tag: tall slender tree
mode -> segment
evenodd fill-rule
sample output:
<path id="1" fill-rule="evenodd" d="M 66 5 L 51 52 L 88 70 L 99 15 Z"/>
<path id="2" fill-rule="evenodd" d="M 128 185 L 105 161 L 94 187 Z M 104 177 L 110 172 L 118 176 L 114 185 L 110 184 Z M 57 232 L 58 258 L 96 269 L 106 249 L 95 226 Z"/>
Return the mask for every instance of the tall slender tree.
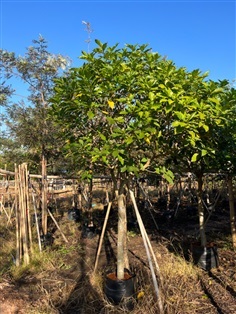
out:
<path id="1" fill-rule="evenodd" d="M 58 154 L 60 142 L 57 136 L 58 131 L 48 117 L 48 100 L 51 95 L 53 86 L 53 80 L 61 74 L 67 67 L 69 59 L 60 55 L 55 55 L 49 52 L 46 40 L 41 35 L 37 40 L 33 40 L 33 46 L 28 47 L 25 56 L 17 56 L 13 53 L 5 50 L 0 50 L 0 68 L 6 78 L 18 78 L 27 86 L 29 94 L 26 100 L 22 97 L 22 101 L 15 103 L 5 102 L 5 119 L 4 121 L 10 136 L 23 147 L 29 156 L 35 156 L 34 162 L 41 161 L 42 177 L 42 209 L 44 218 L 43 231 L 47 233 L 46 216 L 47 211 L 46 204 L 47 170 L 48 160 Z"/>

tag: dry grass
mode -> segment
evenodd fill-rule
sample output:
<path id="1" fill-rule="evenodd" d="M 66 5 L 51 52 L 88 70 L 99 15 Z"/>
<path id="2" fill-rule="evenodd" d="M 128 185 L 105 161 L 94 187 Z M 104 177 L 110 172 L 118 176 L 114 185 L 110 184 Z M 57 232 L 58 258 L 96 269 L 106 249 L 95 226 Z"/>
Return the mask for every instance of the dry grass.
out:
<path id="1" fill-rule="evenodd" d="M 19 295 L 24 294 L 28 300 L 25 304 L 25 311 L 27 308 L 27 314 L 71 314 L 75 313 L 84 314 L 117 314 L 126 313 L 141 314 L 145 313 L 152 314 L 158 314 L 159 312 L 155 296 L 149 268 L 133 258 L 131 262 L 132 269 L 136 274 L 136 284 L 135 307 L 131 312 L 120 306 L 114 306 L 108 302 L 104 294 L 104 269 L 99 269 L 98 273 L 94 275 L 93 270 L 95 253 L 88 253 L 88 245 L 97 243 L 97 238 L 91 239 L 89 243 L 80 239 L 80 230 L 75 222 L 69 220 L 64 216 L 60 223 L 61 229 L 68 239 L 69 243 L 66 243 L 58 230 L 54 233 L 55 239 L 53 247 L 45 250 L 40 253 L 36 245 L 29 265 L 16 267 L 13 262 L 15 247 L 15 237 L 14 228 L 7 228 L 0 225 L 0 234 L 4 237 L 0 244 L 0 281 L 8 275 L 13 283 L 17 285 Z M 180 256 L 175 255 L 167 250 L 167 244 L 154 243 L 155 251 L 160 268 L 162 279 L 159 285 L 160 293 L 164 308 L 164 313 L 171 314 L 186 314 L 198 313 L 195 309 L 199 307 L 207 313 L 208 300 L 202 291 L 198 281 L 198 270 Z M 141 236 L 133 234 L 128 237 L 131 246 Z M 145 259 L 145 249 L 138 254 Z"/>

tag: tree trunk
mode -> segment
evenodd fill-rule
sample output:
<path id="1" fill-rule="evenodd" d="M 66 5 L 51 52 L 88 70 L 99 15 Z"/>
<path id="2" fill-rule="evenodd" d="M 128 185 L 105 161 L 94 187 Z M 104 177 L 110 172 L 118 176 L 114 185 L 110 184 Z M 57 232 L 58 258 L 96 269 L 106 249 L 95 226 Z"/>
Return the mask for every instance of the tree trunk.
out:
<path id="1" fill-rule="evenodd" d="M 206 238 L 204 222 L 204 207 L 202 201 L 202 197 L 203 179 L 203 175 L 201 174 L 199 175 L 198 176 L 198 208 L 199 222 L 200 234 L 201 244 L 204 248 L 206 245 Z"/>
<path id="2" fill-rule="evenodd" d="M 232 177 L 230 174 L 228 177 L 228 188 L 229 198 L 230 216 L 230 224 L 231 228 L 232 242 L 234 250 L 236 249 L 236 222 L 235 215 L 234 202 L 233 185 L 232 181 Z"/>
<path id="3" fill-rule="evenodd" d="M 127 217 L 126 202 L 125 203 L 125 213 L 124 230 L 124 268 L 129 269 L 129 265 L 128 250 L 127 233 Z"/>
<path id="4" fill-rule="evenodd" d="M 120 280 L 124 279 L 125 258 L 125 250 L 126 244 L 125 246 L 126 236 L 126 208 L 124 200 L 124 196 L 123 194 L 119 194 L 117 198 L 118 206 L 118 231 L 117 252 L 117 278 Z"/>
<path id="5" fill-rule="evenodd" d="M 167 181 L 166 186 L 167 200 L 167 208 L 165 209 L 169 210 L 170 208 L 170 185 Z"/>

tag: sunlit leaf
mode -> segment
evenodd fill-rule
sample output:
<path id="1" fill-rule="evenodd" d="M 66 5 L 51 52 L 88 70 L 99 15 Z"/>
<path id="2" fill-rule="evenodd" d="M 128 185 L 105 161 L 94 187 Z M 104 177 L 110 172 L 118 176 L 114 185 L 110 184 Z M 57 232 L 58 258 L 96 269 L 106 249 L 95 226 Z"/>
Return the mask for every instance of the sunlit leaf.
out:
<path id="1" fill-rule="evenodd" d="M 105 141 L 107 140 L 105 136 L 105 134 L 104 136 L 101 132 L 99 135 L 102 140 Z"/>
<path id="2" fill-rule="evenodd" d="M 204 148 L 201 152 L 201 156 L 204 156 L 208 154 L 207 150 L 204 150 Z"/>
<path id="3" fill-rule="evenodd" d="M 115 104 L 114 103 L 113 101 L 108 100 L 108 104 L 111 109 L 113 109 Z"/>
<path id="4" fill-rule="evenodd" d="M 194 153 L 191 159 L 191 162 L 196 162 L 199 154 L 198 153 Z"/>
<path id="5" fill-rule="evenodd" d="M 93 119 L 94 117 L 94 113 L 92 111 L 88 111 L 87 116 L 88 114 L 89 119 Z"/>

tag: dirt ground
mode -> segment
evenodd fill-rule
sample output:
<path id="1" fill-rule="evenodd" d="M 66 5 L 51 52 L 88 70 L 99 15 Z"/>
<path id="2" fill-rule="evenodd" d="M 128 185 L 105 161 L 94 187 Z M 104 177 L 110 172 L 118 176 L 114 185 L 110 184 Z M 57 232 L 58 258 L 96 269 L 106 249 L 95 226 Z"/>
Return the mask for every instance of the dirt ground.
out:
<path id="1" fill-rule="evenodd" d="M 52 267 L 51 272 L 45 272 L 37 275 L 27 274 L 18 281 L 14 281 L 8 274 L 3 275 L 0 282 L 0 314 L 55 314 L 62 313 L 66 314 L 81 313 L 87 314 L 94 313 L 122 313 L 106 304 L 101 299 L 99 294 L 93 287 L 90 276 L 93 270 L 104 214 L 101 210 L 94 214 L 96 228 L 95 233 L 90 236 L 85 234 L 82 223 L 69 220 L 65 212 L 59 223 L 69 241 L 68 246 L 76 244 L 80 246 L 79 254 L 75 252 L 68 254 L 68 270 L 63 264 L 60 270 Z M 196 307 L 184 312 L 176 304 L 176 310 L 172 309 L 166 305 L 164 312 L 169 314 L 174 313 L 184 314 L 191 313 L 220 313 L 231 314 L 236 313 L 236 254 L 230 246 L 229 214 L 227 210 L 219 210 L 212 215 L 207 228 L 208 239 L 217 243 L 219 266 L 209 271 L 200 270 L 198 280 L 192 282 L 192 287 L 184 284 L 186 303 Z M 163 269 L 166 260 L 170 260 L 178 256 L 188 259 L 190 244 L 194 238 L 198 223 L 195 213 L 186 214 L 185 209 L 181 210 L 175 219 L 169 219 L 160 211 L 155 208 L 147 211 L 141 210 L 142 217 L 160 268 Z M 131 270 L 136 272 L 138 289 L 142 292 L 142 288 L 148 285 L 152 286 L 148 260 L 143 241 L 135 220 L 131 216 L 129 224 L 128 242 Z M 115 265 L 116 257 L 116 226 L 117 214 L 114 208 L 109 219 L 106 236 L 104 240 L 103 247 L 99 258 L 98 271 L 103 273 Z M 63 242 L 60 232 L 54 228 L 54 242 L 50 250 L 57 249 Z M 67 296 L 66 301 L 63 296 L 66 290 Z M 71 227 L 75 230 L 72 238 Z M 149 313 L 156 313 L 150 308 Z M 181 285 L 179 281 L 175 285 Z M 173 294 L 169 299 L 174 298 Z"/>

